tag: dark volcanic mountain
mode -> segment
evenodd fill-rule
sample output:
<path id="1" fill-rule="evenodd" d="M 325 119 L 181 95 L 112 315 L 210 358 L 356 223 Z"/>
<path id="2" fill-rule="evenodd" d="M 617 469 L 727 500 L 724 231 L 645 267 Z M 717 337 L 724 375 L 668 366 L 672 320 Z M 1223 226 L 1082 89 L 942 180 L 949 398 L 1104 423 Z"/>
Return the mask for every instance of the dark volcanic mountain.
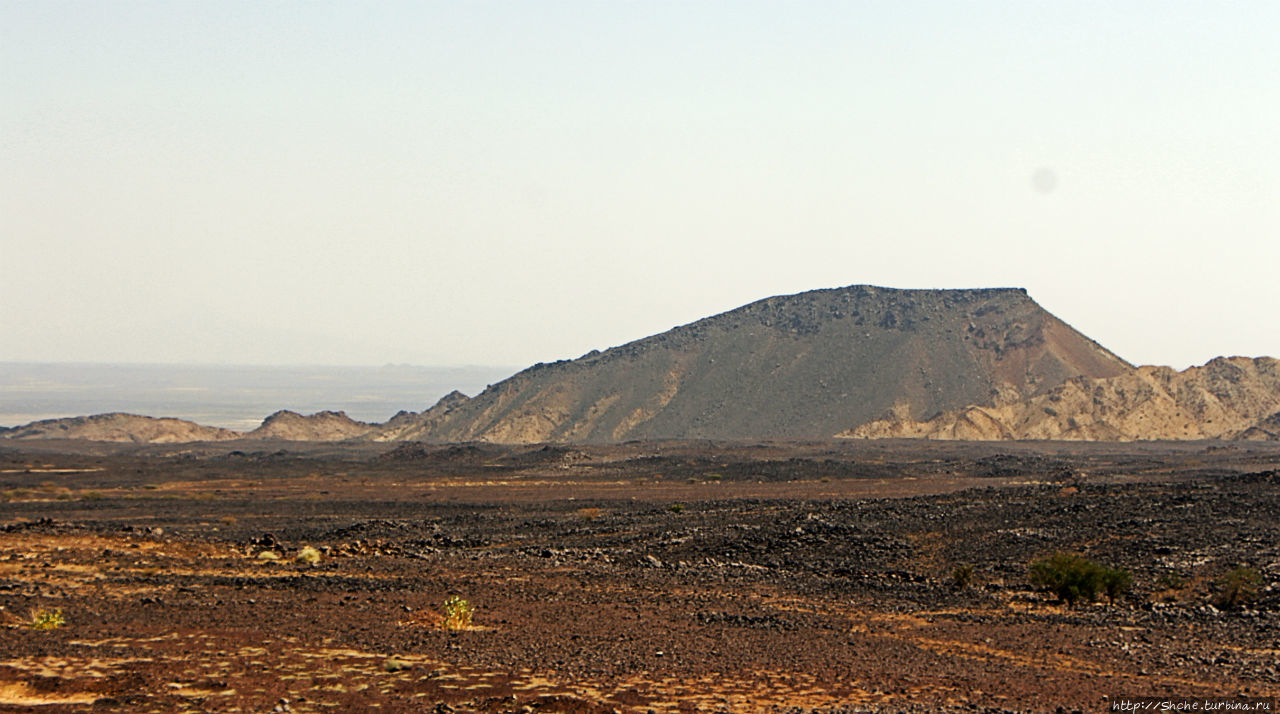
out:
<path id="1" fill-rule="evenodd" d="M 596 442 L 674 438 L 824 438 L 887 414 L 917 420 L 968 405 L 1015 401 L 1044 393 L 1075 377 L 1109 378 L 1133 370 L 1130 365 L 1041 308 L 1022 289 L 902 290 L 855 286 L 766 299 L 656 335 L 571 361 L 535 365 L 468 399 L 454 393 L 423 414 L 400 414 L 372 437 L 384 440 L 527 442 L 556 441 Z"/>

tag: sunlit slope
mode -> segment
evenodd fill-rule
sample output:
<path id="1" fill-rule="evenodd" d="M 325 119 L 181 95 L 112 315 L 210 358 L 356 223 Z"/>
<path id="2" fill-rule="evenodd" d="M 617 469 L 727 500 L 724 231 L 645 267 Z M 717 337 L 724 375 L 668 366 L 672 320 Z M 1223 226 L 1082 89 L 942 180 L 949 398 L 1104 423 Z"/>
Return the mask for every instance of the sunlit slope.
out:
<path id="1" fill-rule="evenodd" d="M 1115 377 L 1099 379 L 1075 378 L 1046 393 L 1009 403 L 970 406 L 945 412 L 922 422 L 894 415 L 859 426 L 840 435 L 855 438 L 915 438 L 980 440 L 1036 439 L 1113 441 L 1227 439 L 1280 440 L 1280 362 L 1272 358 L 1219 357 L 1206 364 L 1179 372 L 1167 367 L 1144 367 Z"/>
<path id="2" fill-rule="evenodd" d="M 1022 289 L 904 290 L 856 286 L 769 298 L 647 338 L 570 361 L 535 365 L 467 400 L 454 395 L 426 413 L 396 417 L 377 433 L 377 439 L 516 442 L 563 441 L 604 442 L 638 439 L 693 438 L 824 438 L 891 413 L 916 420 L 971 404 L 1009 401 L 1043 393 L 1074 377 L 1110 377 L 1130 371 L 1131 366 L 1041 308 Z"/>

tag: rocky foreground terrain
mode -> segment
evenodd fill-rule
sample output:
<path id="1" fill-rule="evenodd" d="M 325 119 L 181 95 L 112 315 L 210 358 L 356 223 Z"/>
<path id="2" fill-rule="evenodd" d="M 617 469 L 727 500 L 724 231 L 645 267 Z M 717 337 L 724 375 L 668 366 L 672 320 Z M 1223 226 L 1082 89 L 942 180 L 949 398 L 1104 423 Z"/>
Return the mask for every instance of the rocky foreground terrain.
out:
<path id="1" fill-rule="evenodd" d="M 1130 443 L 974 443 L 889 440 L 809 443 L 634 443 L 610 446 L 236 442 L 187 445 L 15 442 L 0 449 L 0 707 L 14 712 L 791 712 L 1101 712 L 1111 697 L 1280 696 L 1280 446 L 1265 442 Z M 1132 586 L 1116 598 L 1068 607 L 1028 579 L 1030 562 L 1063 550 L 1132 574 Z M 444 602 L 454 595 L 471 603 L 474 619 L 457 629 L 444 628 Z M 1232 573 L 1243 588 L 1229 598 Z"/>

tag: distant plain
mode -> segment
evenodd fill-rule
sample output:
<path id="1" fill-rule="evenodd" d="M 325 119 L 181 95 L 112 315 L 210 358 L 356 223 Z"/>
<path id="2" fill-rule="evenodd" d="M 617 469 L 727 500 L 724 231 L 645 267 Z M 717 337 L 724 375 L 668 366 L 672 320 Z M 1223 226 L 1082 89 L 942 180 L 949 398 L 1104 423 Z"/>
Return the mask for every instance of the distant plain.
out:
<path id="1" fill-rule="evenodd" d="M 239 430 L 252 430 L 268 415 L 283 408 L 307 414 L 322 410 L 343 410 L 354 420 L 383 422 L 400 410 L 422 411 L 454 389 L 473 395 L 517 370 L 513 367 L 485 366 L 428 367 L 407 365 L 361 366 L 280 366 L 0 362 L 0 426 L 14 426 L 45 419 L 114 412 L 181 418 L 207 425 Z"/>

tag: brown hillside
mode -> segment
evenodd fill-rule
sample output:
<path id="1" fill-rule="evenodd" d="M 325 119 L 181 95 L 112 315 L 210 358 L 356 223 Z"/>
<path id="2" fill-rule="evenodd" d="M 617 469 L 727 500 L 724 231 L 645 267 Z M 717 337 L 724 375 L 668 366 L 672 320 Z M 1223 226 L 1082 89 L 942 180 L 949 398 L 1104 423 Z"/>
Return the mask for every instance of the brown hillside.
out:
<path id="1" fill-rule="evenodd" d="M 281 410 L 267 417 L 259 427 L 245 434 L 244 439 L 271 439 L 305 441 L 336 441 L 361 436 L 373 430 L 376 426 L 350 419 L 344 412 L 323 411 L 307 416 L 286 410 Z"/>
<path id="2" fill-rule="evenodd" d="M 418 415 L 403 415 L 371 438 L 437 441 L 542 442 L 608 442 L 633 439 L 700 438 L 824 438 L 893 410 L 904 418 L 918 419 L 969 404 L 1016 400 L 1044 393 L 1075 377 L 1098 378 L 1128 373 L 1132 367 L 1044 310 L 1019 289 L 947 290 L 902 290 L 857 286 L 770 298 L 654 336 L 570 361 L 535 365 L 469 399 L 454 398 Z"/>
<path id="3" fill-rule="evenodd" d="M 240 434 L 230 430 L 200 425 L 189 421 L 173 418 L 159 418 L 121 413 L 110 413 L 90 416 L 42 420 L 0 432 L 0 438 L 19 440 L 46 439 L 69 439 L 114 442 L 155 443 L 173 443 L 203 441 L 219 441 L 239 438 Z"/>
<path id="4" fill-rule="evenodd" d="M 1119 441 L 1167 439 L 1276 439 L 1280 429 L 1280 365 L 1274 358 L 1217 358 L 1204 365 L 1177 372 L 1167 367 L 1145 367 L 1114 377 L 1102 379 L 1075 378 L 1048 392 L 1019 401 L 993 406 L 967 406 L 921 422 L 894 415 L 843 432 L 837 436 L 856 438 L 908 437 L 913 438 L 987 440 L 1016 439 L 1099 440 Z"/>
<path id="5" fill-rule="evenodd" d="M 1243 440 L 1270 441 L 1280 441 L 1280 412 L 1277 412 L 1235 435 L 1235 438 Z"/>

